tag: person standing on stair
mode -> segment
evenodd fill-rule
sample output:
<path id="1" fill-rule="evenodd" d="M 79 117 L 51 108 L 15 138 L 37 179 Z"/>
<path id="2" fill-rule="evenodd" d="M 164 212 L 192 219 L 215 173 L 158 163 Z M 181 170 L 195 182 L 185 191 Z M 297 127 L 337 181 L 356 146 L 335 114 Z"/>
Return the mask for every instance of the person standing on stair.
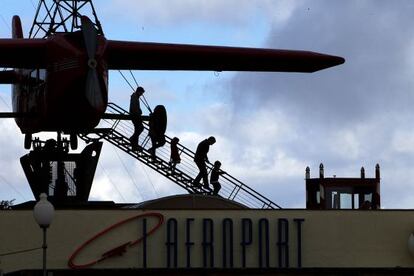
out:
<path id="1" fill-rule="evenodd" d="M 208 159 L 207 154 L 209 150 L 209 147 L 215 143 L 216 141 L 215 137 L 212 136 L 207 139 L 204 140 L 198 144 L 196 152 L 194 158 L 194 160 L 196 164 L 199 169 L 199 173 L 195 179 L 194 180 L 193 185 L 198 187 L 199 186 L 200 186 L 199 180 L 203 179 L 203 185 L 205 189 L 209 189 L 208 176 L 206 165 L 206 162 L 208 162 Z"/>
<path id="2" fill-rule="evenodd" d="M 219 176 L 227 173 L 221 170 L 220 171 L 221 163 L 220 161 L 216 161 L 214 164 L 214 166 L 210 174 L 210 184 L 212 184 L 214 188 L 213 195 L 218 195 L 219 190 L 221 189 L 221 185 L 219 182 Z"/>
<path id="3" fill-rule="evenodd" d="M 148 149 L 153 160 L 156 160 L 156 149 L 165 145 L 166 141 L 165 139 L 165 135 L 157 131 L 156 119 L 154 117 L 154 113 L 150 113 L 149 126 L 149 135 L 151 142 L 151 148 Z"/>
<path id="4" fill-rule="evenodd" d="M 129 111 L 131 118 L 131 120 L 134 126 L 134 131 L 133 135 L 129 138 L 131 145 L 133 151 L 142 150 L 142 148 L 138 146 L 139 136 L 142 132 L 144 130 L 142 118 L 142 111 L 140 105 L 140 97 L 144 94 L 145 90 L 141 87 L 138 87 L 135 92 L 131 94 Z"/>
<path id="5" fill-rule="evenodd" d="M 181 162 L 181 160 L 178 148 L 179 138 L 175 137 L 171 140 L 170 147 L 170 169 L 172 174 L 174 174 L 175 168 L 177 164 Z"/>

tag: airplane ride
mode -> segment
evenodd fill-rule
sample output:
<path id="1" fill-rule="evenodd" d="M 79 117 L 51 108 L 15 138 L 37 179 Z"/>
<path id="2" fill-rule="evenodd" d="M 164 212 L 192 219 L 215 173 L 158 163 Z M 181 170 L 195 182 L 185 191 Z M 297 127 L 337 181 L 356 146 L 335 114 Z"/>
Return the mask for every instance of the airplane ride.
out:
<path id="1" fill-rule="evenodd" d="M 44 131 L 53 131 L 71 134 L 83 133 L 93 130 L 104 115 L 108 101 L 108 70 L 190 70 L 235 71 L 300 72 L 310 73 L 344 63 L 344 59 L 341 57 L 305 51 L 267 49 L 175 44 L 167 44 L 144 42 L 114 41 L 106 39 L 101 30 L 87 16 L 81 16 L 80 31 L 52 33 L 44 38 L 24 38 L 20 18 L 14 15 L 12 22 L 12 39 L 0 39 L 0 67 L 15 69 L 0 72 L 0 83 L 13 85 L 12 99 L 13 113 L 2 113 L 1 117 L 14 117 L 22 133 L 26 135 L 25 147 L 30 148 L 31 134 Z"/>
<path id="2" fill-rule="evenodd" d="M 147 144 L 151 132 L 157 139 L 151 139 L 151 144 L 160 137 L 167 144 L 169 138 L 165 134 L 167 120 L 165 108 L 158 105 L 149 116 L 143 116 L 143 120 L 149 120 L 147 135 L 141 140 L 142 152 L 134 151 L 128 138 L 130 134 L 124 128 L 121 134 L 115 128 L 121 120 L 130 120 L 129 113 L 113 103 L 108 104 L 108 80 L 109 70 L 179 70 L 297 72 L 309 73 L 345 63 L 342 57 L 306 51 L 197 45 L 171 44 L 147 42 L 117 41 L 106 39 L 91 0 L 40 0 L 28 38 L 24 38 L 21 20 L 17 15 L 12 18 L 12 39 L 0 39 L 0 67 L 11 68 L 0 72 L 0 84 L 12 84 L 12 112 L 0 112 L 0 118 L 14 118 L 20 130 L 25 136 L 24 148 L 29 149 L 33 146 L 33 150 L 21 157 L 20 162 L 34 196 L 38 199 L 41 193 L 45 193 L 56 202 L 87 202 L 102 146 L 102 140 L 107 140 L 133 157 L 143 162 L 191 193 L 207 193 L 207 190 L 193 188 L 191 172 L 179 172 L 180 178 L 173 178 L 166 161 L 152 153 Z M 57 133 L 57 139 L 42 141 L 38 138 L 33 139 L 32 134 L 45 131 Z M 247 193 L 255 198 L 260 198 L 261 206 L 279 207 L 274 203 L 250 189 Z M 88 144 L 80 153 L 70 153 L 69 148 L 76 149 L 78 136 Z M 109 120 L 115 121 L 110 128 L 97 128 L 98 124 Z M 240 191 L 241 185 L 231 181 L 232 190 Z M 70 135 L 70 139 L 62 138 L 62 134 Z M 89 133 L 98 137 L 88 138 Z M 134 127 L 127 121 L 128 128 Z"/>

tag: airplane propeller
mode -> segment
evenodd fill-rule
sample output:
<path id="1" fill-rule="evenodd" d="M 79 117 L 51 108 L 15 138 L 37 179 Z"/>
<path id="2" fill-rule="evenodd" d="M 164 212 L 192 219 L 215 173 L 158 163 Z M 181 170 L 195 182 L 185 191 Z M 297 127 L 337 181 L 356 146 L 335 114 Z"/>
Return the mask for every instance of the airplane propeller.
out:
<path id="1" fill-rule="evenodd" d="M 82 16 L 81 20 L 83 36 L 88 57 L 88 65 L 89 69 L 87 74 L 85 90 L 86 96 L 91 106 L 96 108 L 102 106 L 104 106 L 104 102 L 98 76 L 98 74 L 96 69 L 97 65 L 96 56 L 98 41 L 98 33 L 93 24 L 91 20 L 87 16 Z"/>

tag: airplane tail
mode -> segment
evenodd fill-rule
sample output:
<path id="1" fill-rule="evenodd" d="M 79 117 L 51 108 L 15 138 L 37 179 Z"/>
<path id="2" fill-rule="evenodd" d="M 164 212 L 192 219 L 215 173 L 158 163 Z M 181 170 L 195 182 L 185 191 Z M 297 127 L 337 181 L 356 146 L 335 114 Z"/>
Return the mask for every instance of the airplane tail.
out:
<path id="1" fill-rule="evenodd" d="M 15 39 L 22 39 L 23 37 L 23 33 L 21 21 L 19 16 L 15 15 L 12 20 L 12 38 Z"/>
<path id="2" fill-rule="evenodd" d="M 5 71 L 0 71 L 0 84 L 16 84 L 17 82 L 17 73 L 13 70 L 3 70 Z M 22 39 L 23 37 L 23 33 L 21 21 L 19 16 L 15 15 L 12 20 L 12 38 L 15 39 Z"/>
<path id="3" fill-rule="evenodd" d="M 21 21 L 18 16 L 14 16 L 12 20 L 12 39 L 6 39 L 0 38 L 0 67 L 7 68 L 33 69 L 42 68 L 46 68 L 47 63 L 46 58 L 47 47 L 48 41 L 44 39 L 25 39 L 23 36 L 23 31 Z"/>

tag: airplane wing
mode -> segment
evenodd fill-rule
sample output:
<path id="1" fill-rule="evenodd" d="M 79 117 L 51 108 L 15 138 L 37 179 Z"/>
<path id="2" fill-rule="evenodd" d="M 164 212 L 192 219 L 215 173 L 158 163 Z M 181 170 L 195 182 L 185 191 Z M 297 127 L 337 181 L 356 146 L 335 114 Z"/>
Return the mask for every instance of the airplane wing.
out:
<path id="1" fill-rule="evenodd" d="M 344 58 L 335 56 L 306 51 L 285 50 L 250 48 L 193 45 L 132 42 L 114 41 L 108 40 L 106 49 L 108 66 L 109 69 L 162 70 L 193 70 L 216 71 L 246 71 L 291 72 L 300 72 L 309 73 L 341 64 L 345 62 Z"/>
<path id="2" fill-rule="evenodd" d="M 47 51 L 47 40 L 39 39 L 0 39 L 0 67 L 15 68 L 25 68 L 29 69 L 34 68 L 45 68 L 47 63 L 46 55 Z"/>
<path id="3" fill-rule="evenodd" d="M 3 70 L 5 71 L 0 71 L 0 84 L 12 84 L 16 83 L 18 79 L 17 75 L 14 70 Z"/>

